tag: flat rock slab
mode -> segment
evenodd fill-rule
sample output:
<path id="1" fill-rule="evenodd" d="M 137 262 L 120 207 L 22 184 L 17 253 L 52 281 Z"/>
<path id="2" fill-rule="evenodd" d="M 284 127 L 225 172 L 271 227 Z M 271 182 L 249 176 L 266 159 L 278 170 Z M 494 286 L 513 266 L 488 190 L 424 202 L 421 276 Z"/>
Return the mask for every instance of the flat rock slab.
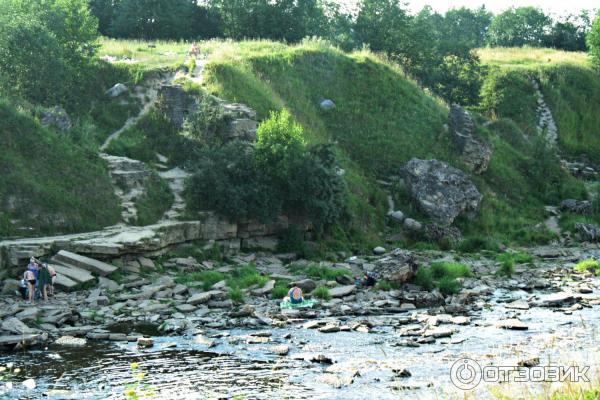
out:
<path id="1" fill-rule="evenodd" d="M 26 334 L 35 333 L 35 330 L 29 327 L 18 319 L 14 317 L 12 317 L 3 321 L 0 327 L 3 330 L 11 333 L 20 334 Z"/>
<path id="2" fill-rule="evenodd" d="M 330 289 L 330 291 L 329 291 L 332 298 L 338 298 L 347 296 L 355 292 L 356 290 L 356 286 L 354 285 L 348 285 L 344 286 L 340 286 Z"/>
<path id="3" fill-rule="evenodd" d="M 56 264 L 51 264 L 57 273 L 57 279 L 59 275 L 65 276 L 74 281 L 78 283 L 86 283 L 94 280 L 94 277 L 86 270 L 78 267 L 72 266 L 67 266 Z"/>
<path id="4" fill-rule="evenodd" d="M 212 293 L 210 292 L 203 292 L 192 295 L 187 301 L 187 303 L 192 305 L 196 305 L 205 303 L 209 301 L 212 297 Z"/>
<path id="5" fill-rule="evenodd" d="M 59 262 L 63 262 L 74 267 L 78 267 L 101 276 L 105 276 L 116 271 L 118 269 L 111 265 L 98 260 L 64 250 L 60 250 L 52 259 Z"/>
<path id="6" fill-rule="evenodd" d="M 528 326 L 520 320 L 514 318 L 512 319 L 508 319 L 499 321 L 496 325 L 496 327 L 503 329 L 516 330 L 527 330 Z"/>
<path id="7" fill-rule="evenodd" d="M 26 334 L 22 335 L 10 335 L 0 336 L 0 347 L 7 346 L 15 345 L 21 343 L 29 344 L 33 344 L 44 340 L 44 336 L 40 334 Z"/>
<path id="8" fill-rule="evenodd" d="M 437 327 L 433 329 L 429 329 L 424 332 L 423 336 L 428 337 L 439 338 L 450 337 L 454 332 L 454 330 L 449 328 L 441 327 Z"/>
<path id="9" fill-rule="evenodd" d="M 576 298 L 573 294 L 564 292 L 554 293 L 549 295 L 542 298 L 540 305 L 548 307 L 559 306 L 566 304 L 569 304 L 575 302 Z M 579 295 L 578 298 L 582 298 Z"/>
<path id="10" fill-rule="evenodd" d="M 517 300 L 512 302 L 505 305 L 505 308 L 512 309 L 525 310 L 529 310 L 530 306 L 528 302 L 523 300 Z"/>
<path id="11" fill-rule="evenodd" d="M 60 274 L 59 273 L 56 277 L 55 282 L 55 286 L 68 290 L 69 290 L 76 286 L 78 283 L 64 275 Z"/>

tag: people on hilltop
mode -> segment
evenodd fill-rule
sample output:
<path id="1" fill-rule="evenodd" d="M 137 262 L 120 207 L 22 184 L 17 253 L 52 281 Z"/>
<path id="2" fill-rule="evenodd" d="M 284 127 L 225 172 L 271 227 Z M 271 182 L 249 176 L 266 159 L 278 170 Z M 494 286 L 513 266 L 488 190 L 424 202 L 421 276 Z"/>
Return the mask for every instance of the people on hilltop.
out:
<path id="1" fill-rule="evenodd" d="M 197 42 L 193 42 L 193 43 L 188 53 L 189 56 L 197 58 L 199 56 L 200 50 L 199 46 L 198 46 Z"/>

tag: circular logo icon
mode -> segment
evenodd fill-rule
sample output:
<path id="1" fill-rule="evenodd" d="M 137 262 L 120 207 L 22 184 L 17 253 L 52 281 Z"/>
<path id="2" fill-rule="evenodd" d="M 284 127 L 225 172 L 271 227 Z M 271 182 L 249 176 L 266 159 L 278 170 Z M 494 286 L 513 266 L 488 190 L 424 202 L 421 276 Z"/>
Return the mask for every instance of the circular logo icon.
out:
<path id="1" fill-rule="evenodd" d="M 450 376 L 452 383 L 458 388 L 464 390 L 472 390 L 481 382 L 482 376 L 482 371 L 480 365 L 472 359 L 464 358 L 456 361 L 451 367 Z"/>

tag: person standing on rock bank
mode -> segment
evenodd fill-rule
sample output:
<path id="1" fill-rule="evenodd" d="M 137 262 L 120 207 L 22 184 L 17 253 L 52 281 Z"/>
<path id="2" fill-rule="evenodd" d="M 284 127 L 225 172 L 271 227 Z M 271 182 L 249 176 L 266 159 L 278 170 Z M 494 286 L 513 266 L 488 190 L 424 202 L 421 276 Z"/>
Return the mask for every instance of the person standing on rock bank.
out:
<path id="1" fill-rule="evenodd" d="M 29 303 L 33 304 L 35 299 L 37 270 L 37 265 L 34 259 L 32 258 L 28 267 L 23 276 L 28 285 L 29 297 Z"/>
<path id="2" fill-rule="evenodd" d="M 45 264 L 40 264 L 40 268 L 38 274 L 38 286 L 42 293 L 44 301 L 48 301 L 48 290 L 52 282 L 52 278 L 48 268 L 47 264 L 43 263 Z"/>

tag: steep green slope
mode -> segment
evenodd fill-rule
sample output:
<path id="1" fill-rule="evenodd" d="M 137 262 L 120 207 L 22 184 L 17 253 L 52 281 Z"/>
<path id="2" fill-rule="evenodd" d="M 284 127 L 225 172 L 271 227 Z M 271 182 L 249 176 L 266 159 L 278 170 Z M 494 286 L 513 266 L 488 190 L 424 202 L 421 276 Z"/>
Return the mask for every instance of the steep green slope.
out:
<path id="1" fill-rule="evenodd" d="M 4 101 L 0 101 L 0 149 L 0 212 L 0 236 L 25 235 L 73 232 L 96 229 L 116 223 L 119 217 L 119 204 L 114 194 L 106 167 L 95 153 L 78 148 L 67 138 L 41 127 L 27 114 L 20 112 Z M 33 228 L 27 231 L 17 230 L 16 226 Z M 10 220 L 18 220 L 18 224 L 13 225 Z"/>
<path id="2" fill-rule="evenodd" d="M 372 217 L 379 222 L 385 211 L 381 194 L 374 183 L 376 179 L 396 174 L 401 166 L 412 157 L 441 159 L 461 168 L 453 148 L 450 136 L 442 129 L 447 117 L 447 107 L 411 82 L 400 69 L 366 52 L 345 54 L 320 43 L 309 42 L 293 47 L 257 42 L 246 42 L 228 47 L 213 56 L 205 69 L 204 81 L 214 93 L 229 100 L 244 102 L 255 107 L 263 117 L 270 111 L 285 107 L 300 121 L 314 142 L 331 141 L 339 144 L 346 161 L 345 167 L 350 171 L 349 185 L 351 190 L 350 209 L 361 209 L 362 213 L 355 212 L 353 218 L 363 217 L 363 226 L 374 228 Z M 567 192 L 572 197 L 584 197 L 582 187 L 560 169 L 557 161 L 543 145 L 515 139 L 523 136 L 520 127 L 507 121 L 484 128 L 484 120 L 480 120 L 479 134 L 493 145 L 494 150 L 488 172 L 473 178 L 484 195 L 480 215 L 473 221 L 461 219 L 457 224 L 467 236 L 475 239 L 483 237 L 508 242 L 529 243 L 543 241 L 551 237 L 546 230 L 532 228 L 544 218 L 543 205 L 557 202 Z M 400 192 L 396 194 L 397 207 L 423 219 L 409 202 L 408 198 Z M 324 111 L 319 106 L 321 99 L 332 99 L 336 105 L 335 109 Z M 522 109 L 528 110 L 531 105 L 525 104 Z M 519 114 L 514 114 L 519 123 Z"/>
<path id="3" fill-rule="evenodd" d="M 403 76 L 402 71 L 368 53 L 345 54 L 335 49 L 313 42 L 293 47 L 273 45 L 270 51 L 266 51 L 264 42 L 246 42 L 239 45 L 243 50 L 223 52 L 205 67 L 205 81 L 213 92 L 229 100 L 243 102 L 255 107 L 261 116 L 266 116 L 269 111 L 288 107 L 310 134 L 313 141 L 335 141 L 366 172 L 380 175 L 392 172 L 412 157 L 450 159 L 450 138 L 442 133 L 447 113 L 445 106 L 432 97 L 424 95 L 422 90 Z M 334 110 L 325 111 L 320 109 L 319 105 L 322 99 L 332 99 L 336 106 Z"/>
<path id="4" fill-rule="evenodd" d="M 491 69 L 486 79 L 482 93 L 482 110 L 493 117 L 513 119 L 526 134 L 535 133 L 537 122 L 537 99 L 531 79 L 540 83 L 540 88 L 557 124 L 559 144 L 562 150 L 572 156 L 584 154 L 594 162 L 600 162 L 600 114 L 598 110 L 600 103 L 600 75 L 591 69 L 584 54 L 580 53 L 569 53 L 548 49 L 497 49 L 479 51 L 483 62 L 489 65 Z"/>

